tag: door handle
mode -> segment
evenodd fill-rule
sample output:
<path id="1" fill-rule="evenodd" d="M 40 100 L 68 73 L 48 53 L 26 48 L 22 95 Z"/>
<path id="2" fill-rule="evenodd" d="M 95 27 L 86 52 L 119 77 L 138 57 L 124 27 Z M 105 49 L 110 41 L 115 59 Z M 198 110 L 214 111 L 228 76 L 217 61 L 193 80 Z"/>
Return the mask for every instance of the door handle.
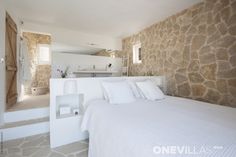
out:
<path id="1" fill-rule="evenodd" d="M 2 57 L 0 60 L 0 63 L 4 63 L 5 61 L 4 57 L 3 59 Z"/>

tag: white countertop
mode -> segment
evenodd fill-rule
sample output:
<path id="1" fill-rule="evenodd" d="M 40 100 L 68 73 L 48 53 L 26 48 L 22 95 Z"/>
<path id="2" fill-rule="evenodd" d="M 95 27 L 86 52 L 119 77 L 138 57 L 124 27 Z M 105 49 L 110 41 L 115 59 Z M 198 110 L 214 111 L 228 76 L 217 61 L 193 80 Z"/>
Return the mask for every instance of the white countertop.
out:
<path id="1" fill-rule="evenodd" d="M 72 73 L 77 74 L 81 73 L 80 74 L 82 73 L 86 74 L 90 73 L 95 74 L 105 74 L 118 73 L 118 71 L 104 71 L 100 70 L 102 71 L 98 70 L 92 70 L 94 71 L 88 70 L 89 71 L 85 70 L 83 71 L 77 71 Z"/>

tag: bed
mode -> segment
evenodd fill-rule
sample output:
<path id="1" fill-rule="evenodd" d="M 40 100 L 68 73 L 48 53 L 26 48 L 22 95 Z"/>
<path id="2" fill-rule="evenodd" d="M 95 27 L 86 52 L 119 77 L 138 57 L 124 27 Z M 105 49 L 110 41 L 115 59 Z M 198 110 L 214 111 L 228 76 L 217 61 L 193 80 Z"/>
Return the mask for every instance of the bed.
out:
<path id="1" fill-rule="evenodd" d="M 194 155 L 204 157 L 204 156 L 217 157 L 236 157 L 236 109 L 182 98 L 166 96 L 165 99 L 157 101 L 141 100 L 137 100 L 133 103 L 114 105 L 109 104 L 107 101 L 100 99 L 96 99 L 89 101 L 83 117 L 82 125 L 81 126 L 83 130 L 89 132 L 89 157 L 142 157 L 177 156 L 192 156 Z"/>

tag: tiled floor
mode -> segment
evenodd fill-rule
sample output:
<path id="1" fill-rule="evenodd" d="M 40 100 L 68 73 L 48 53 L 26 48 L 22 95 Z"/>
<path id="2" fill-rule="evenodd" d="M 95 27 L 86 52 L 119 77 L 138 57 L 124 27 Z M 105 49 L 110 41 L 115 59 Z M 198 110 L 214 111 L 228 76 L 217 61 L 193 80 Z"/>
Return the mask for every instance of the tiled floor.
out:
<path id="1" fill-rule="evenodd" d="M 9 112 L 21 110 L 30 109 L 38 108 L 47 107 L 49 106 L 49 96 L 50 98 L 49 94 L 45 94 L 47 95 L 37 95 L 39 96 L 28 95 L 24 96 L 24 97 L 23 101 L 19 102 L 18 102 L 6 111 Z"/>
<path id="2" fill-rule="evenodd" d="M 88 141 L 83 141 L 59 147 L 54 149 L 50 149 L 49 142 L 49 134 L 40 134 L 42 135 L 38 135 L 24 138 L 5 142 L 3 144 L 3 153 L 0 153 L 0 157 L 87 157 L 88 155 Z"/>

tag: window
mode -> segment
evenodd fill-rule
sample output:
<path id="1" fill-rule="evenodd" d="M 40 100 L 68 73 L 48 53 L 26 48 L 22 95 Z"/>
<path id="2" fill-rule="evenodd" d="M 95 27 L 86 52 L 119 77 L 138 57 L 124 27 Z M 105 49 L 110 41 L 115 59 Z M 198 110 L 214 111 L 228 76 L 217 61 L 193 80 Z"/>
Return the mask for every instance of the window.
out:
<path id="1" fill-rule="evenodd" d="M 142 63 L 141 47 L 141 44 L 136 44 L 134 45 L 133 46 L 133 63 L 136 64 Z"/>
<path id="2" fill-rule="evenodd" d="M 49 45 L 45 45 L 42 44 L 38 45 L 38 64 L 51 64 L 51 58 L 50 47 Z"/>

